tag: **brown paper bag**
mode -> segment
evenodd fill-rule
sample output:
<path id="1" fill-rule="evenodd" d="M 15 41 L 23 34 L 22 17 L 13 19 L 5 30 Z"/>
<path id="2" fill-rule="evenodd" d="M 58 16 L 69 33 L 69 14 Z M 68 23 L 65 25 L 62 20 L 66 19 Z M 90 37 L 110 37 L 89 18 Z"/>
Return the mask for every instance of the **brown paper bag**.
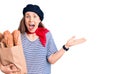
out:
<path id="1" fill-rule="evenodd" d="M 27 74 L 27 71 L 26 64 L 23 52 L 22 46 L 14 46 L 10 48 L 0 48 L 0 54 L 1 64 L 4 66 L 12 64 L 14 64 L 14 66 L 9 69 L 12 69 L 17 68 L 18 72 L 12 73 L 15 74 Z M 1 44 L 2 46 L 2 43 Z"/>
<path id="2" fill-rule="evenodd" d="M 17 30 L 13 31 L 12 34 L 11 34 L 8 30 L 4 32 L 2 37 L 2 34 L 0 34 L 1 35 L 1 39 L 2 39 L 0 43 L 0 63 L 1 65 L 11 67 L 9 69 L 17 71 L 16 70 L 18 71 L 10 74 L 27 74 L 27 70 L 25 58 L 21 42 L 20 32 Z"/>

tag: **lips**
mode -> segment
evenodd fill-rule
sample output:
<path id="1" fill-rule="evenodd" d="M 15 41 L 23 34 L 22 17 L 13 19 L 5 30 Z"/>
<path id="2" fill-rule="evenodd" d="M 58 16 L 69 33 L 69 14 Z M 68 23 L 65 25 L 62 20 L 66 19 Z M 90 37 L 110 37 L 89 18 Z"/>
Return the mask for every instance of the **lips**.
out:
<path id="1" fill-rule="evenodd" d="M 33 24 L 29 24 L 29 28 L 30 30 L 34 29 L 35 25 Z"/>

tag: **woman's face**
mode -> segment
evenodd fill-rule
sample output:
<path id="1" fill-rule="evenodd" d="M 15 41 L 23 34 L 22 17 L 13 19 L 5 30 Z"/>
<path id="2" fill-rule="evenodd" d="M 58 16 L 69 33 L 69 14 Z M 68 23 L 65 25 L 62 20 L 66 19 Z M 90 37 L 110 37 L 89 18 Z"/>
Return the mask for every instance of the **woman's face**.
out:
<path id="1" fill-rule="evenodd" d="M 28 31 L 32 33 L 33 32 L 35 32 L 38 27 L 38 26 L 41 21 L 38 15 L 34 12 L 26 12 L 25 15 L 25 24 L 28 30 Z"/>

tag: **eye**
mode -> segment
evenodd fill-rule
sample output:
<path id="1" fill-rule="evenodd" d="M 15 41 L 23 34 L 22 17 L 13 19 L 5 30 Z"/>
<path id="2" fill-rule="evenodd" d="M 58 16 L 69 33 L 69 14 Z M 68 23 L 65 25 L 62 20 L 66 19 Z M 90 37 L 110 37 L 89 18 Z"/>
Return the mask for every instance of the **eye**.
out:
<path id="1" fill-rule="evenodd" d="M 25 18 L 30 18 L 30 16 L 28 15 L 26 15 Z"/>
<path id="2" fill-rule="evenodd" d="M 34 14 L 34 18 L 37 18 L 36 14 L 35 16 Z"/>

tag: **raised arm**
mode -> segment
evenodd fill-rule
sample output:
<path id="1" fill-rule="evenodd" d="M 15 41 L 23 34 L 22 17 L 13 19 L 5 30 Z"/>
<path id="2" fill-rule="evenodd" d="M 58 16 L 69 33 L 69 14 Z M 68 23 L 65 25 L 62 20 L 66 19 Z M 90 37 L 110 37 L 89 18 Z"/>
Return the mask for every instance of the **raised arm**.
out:
<path id="1" fill-rule="evenodd" d="M 58 51 L 55 53 L 51 55 L 50 56 L 48 59 L 49 63 L 53 64 L 62 57 L 64 53 L 68 50 L 69 50 L 70 47 L 76 45 L 80 44 L 85 42 L 87 40 L 85 38 L 75 39 L 75 36 L 73 36 L 73 37 L 69 39 L 65 45 Z"/>

